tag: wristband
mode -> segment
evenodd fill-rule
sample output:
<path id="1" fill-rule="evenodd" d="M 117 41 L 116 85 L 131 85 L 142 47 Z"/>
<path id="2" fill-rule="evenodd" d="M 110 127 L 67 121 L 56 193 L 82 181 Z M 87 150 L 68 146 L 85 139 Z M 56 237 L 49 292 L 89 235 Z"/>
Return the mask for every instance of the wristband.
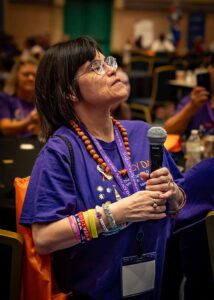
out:
<path id="1" fill-rule="evenodd" d="M 96 226 L 95 211 L 94 209 L 89 209 L 87 212 L 88 214 L 90 229 L 91 234 L 92 238 L 98 238 L 98 235 Z"/>
<path id="2" fill-rule="evenodd" d="M 97 205 L 95 208 L 96 212 L 96 215 L 104 232 L 108 232 L 108 229 L 105 224 L 102 218 L 102 215 L 99 210 L 100 206 Z"/>
<path id="3" fill-rule="evenodd" d="M 73 217 L 72 215 L 68 217 L 68 220 L 73 231 L 75 238 L 78 242 L 81 242 L 80 232 L 76 221 L 74 215 Z"/>

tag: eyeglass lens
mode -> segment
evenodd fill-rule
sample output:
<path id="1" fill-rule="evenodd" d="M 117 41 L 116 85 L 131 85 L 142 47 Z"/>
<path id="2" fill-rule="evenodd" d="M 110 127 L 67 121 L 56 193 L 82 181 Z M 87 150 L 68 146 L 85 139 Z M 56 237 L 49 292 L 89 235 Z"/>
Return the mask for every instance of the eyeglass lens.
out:
<path id="1" fill-rule="evenodd" d="M 105 74 L 106 70 L 105 69 L 106 64 L 111 67 L 115 69 L 117 69 L 117 63 L 115 58 L 111 56 L 107 56 L 109 57 L 106 57 L 105 61 L 96 60 L 93 62 L 91 68 L 92 66 L 93 72 L 94 70 L 97 74 L 102 75 L 100 74 Z"/>

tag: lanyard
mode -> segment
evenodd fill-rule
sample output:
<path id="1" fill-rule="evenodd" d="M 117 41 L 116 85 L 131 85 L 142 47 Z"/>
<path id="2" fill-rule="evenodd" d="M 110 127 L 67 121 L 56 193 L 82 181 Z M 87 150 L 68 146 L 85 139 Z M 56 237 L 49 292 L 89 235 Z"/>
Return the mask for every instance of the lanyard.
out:
<path id="1" fill-rule="evenodd" d="M 111 171 L 114 178 L 123 191 L 125 192 L 126 196 L 130 196 L 131 194 L 129 190 L 122 177 L 117 168 L 111 160 L 107 155 L 101 145 L 99 141 L 96 139 L 88 132 L 88 134 L 96 146 L 97 148 L 104 160 L 108 165 Z M 139 187 L 137 183 L 135 175 L 131 167 L 131 164 L 126 152 L 125 147 L 124 145 L 120 134 L 118 128 L 115 128 L 114 133 L 115 131 L 115 140 L 117 145 L 123 162 L 126 168 L 131 182 L 134 190 L 135 192 L 139 191 Z"/>
<path id="2" fill-rule="evenodd" d="M 114 128 L 115 136 L 115 140 L 119 150 L 121 156 L 126 169 L 128 173 L 129 178 L 133 187 L 134 191 L 135 192 L 139 191 L 139 187 L 137 182 L 136 177 L 133 171 L 131 166 L 131 162 L 128 156 L 122 139 L 119 131 L 118 127 L 115 126 Z"/>

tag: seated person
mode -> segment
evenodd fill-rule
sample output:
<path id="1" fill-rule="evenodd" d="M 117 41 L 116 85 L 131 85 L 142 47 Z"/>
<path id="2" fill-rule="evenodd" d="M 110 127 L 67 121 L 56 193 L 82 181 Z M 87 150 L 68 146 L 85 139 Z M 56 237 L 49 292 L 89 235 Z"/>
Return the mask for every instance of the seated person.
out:
<path id="1" fill-rule="evenodd" d="M 24 59 L 20 59 L 14 66 L 5 84 L 4 93 L 0 93 L 0 131 L 2 135 L 7 136 L 29 136 L 36 135 L 40 132 L 39 120 L 37 112 L 35 108 L 34 102 L 35 84 L 35 79 L 38 63 L 37 59 L 30 57 Z"/>
<path id="2" fill-rule="evenodd" d="M 164 124 L 164 127 L 168 133 L 173 134 L 180 134 L 180 135 L 184 134 L 188 136 L 192 129 L 198 129 L 202 127 L 204 128 L 204 133 L 209 134 L 214 134 L 214 60 L 212 64 L 209 68 L 210 77 L 211 81 L 211 96 L 205 88 L 199 86 L 195 87 L 190 94 L 182 99 L 177 108 L 174 115 L 169 118 Z"/>
<path id="3" fill-rule="evenodd" d="M 179 300 L 179 288 L 182 280 L 184 277 L 184 289 L 183 291 L 185 300 L 199 300 L 203 299 L 210 300 L 214 299 L 214 290 L 210 258 L 206 231 L 205 222 L 205 218 L 208 212 L 214 210 L 214 190 L 213 186 L 214 168 L 214 158 L 210 158 L 199 163 L 189 170 L 184 173 L 184 177 L 180 183 L 186 193 L 187 201 L 186 205 L 175 220 L 174 235 L 170 240 L 167 247 L 166 259 L 162 295 L 161 300 Z"/>
<path id="4" fill-rule="evenodd" d="M 111 108 L 111 112 L 114 117 L 119 120 L 131 120 L 131 110 L 127 102 L 126 101 L 128 100 L 130 93 L 131 88 L 128 76 L 126 72 L 124 72 L 122 68 L 119 68 L 117 71 L 117 77 L 119 77 L 122 82 L 126 85 L 128 93 L 126 97 L 125 96 L 124 101 L 113 105 Z"/>
<path id="5" fill-rule="evenodd" d="M 161 33 L 158 38 L 159 39 L 154 40 L 151 46 L 151 50 L 152 50 L 156 52 L 174 52 L 175 50 L 175 48 L 172 42 L 168 39 L 167 39 L 163 33 Z"/>

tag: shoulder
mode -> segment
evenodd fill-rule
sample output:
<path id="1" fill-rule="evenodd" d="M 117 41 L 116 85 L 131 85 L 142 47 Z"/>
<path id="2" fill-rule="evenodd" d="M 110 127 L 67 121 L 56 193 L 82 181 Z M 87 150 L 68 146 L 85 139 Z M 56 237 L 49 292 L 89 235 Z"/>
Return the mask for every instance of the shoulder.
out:
<path id="1" fill-rule="evenodd" d="M 0 99 L 1 103 L 8 103 L 12 101 L 14 101 L 14 99 L 17 99 L 15 97 L 2 92 L 0 94 Z"/>

